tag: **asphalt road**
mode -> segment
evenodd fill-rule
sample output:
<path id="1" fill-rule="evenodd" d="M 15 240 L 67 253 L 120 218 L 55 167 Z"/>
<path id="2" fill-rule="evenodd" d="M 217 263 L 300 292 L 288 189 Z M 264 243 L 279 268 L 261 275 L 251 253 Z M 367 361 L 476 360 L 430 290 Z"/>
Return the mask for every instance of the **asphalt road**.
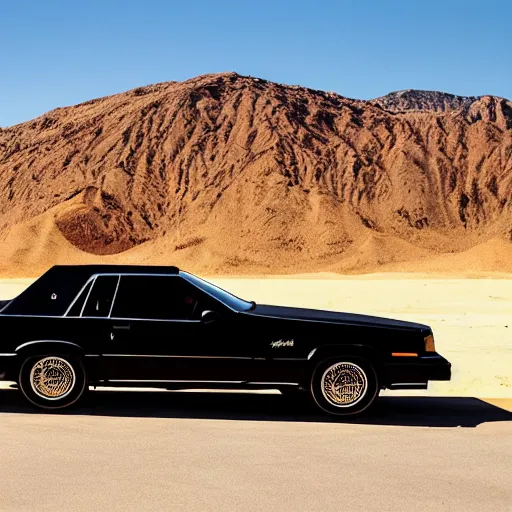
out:
<path id="1" fill-rule="evenodd" d="M 280 394 L 234 393 L 99 391 L 91 393 L 84 404 L 67 413 L 42 414 L 27 405 L 16 390 L 0 390 L 0 511 L 129 511 L 134 510 L 199 511 L 340 511 L 512 511 L 512 413 L 473 398 L 405 397 L 382 397 L 370 416 L 349 422 L 331 420 Z"/>

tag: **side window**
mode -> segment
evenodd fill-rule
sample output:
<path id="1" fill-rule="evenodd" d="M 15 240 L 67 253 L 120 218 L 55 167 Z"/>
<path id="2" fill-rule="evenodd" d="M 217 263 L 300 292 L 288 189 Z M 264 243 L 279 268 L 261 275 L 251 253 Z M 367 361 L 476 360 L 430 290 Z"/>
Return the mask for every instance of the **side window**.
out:
<path id="1" fill-rule="evenodd" d="M 118 284 L 119 276 L 98 276 L 93 284 L 83 311 L 81 316 L 90 317 L 108 317 L 111 307 L 113 298 Z"/>
<path id="2" fill-rule="evenodd" d="M 79 296 L 69 310 L 66 316 L 80 316 L 81 311 L 93 283 L 91 279 L 82 291 Z"/>
<path id="3" fill-rule="evenodd" d="M 157 319 L 170 320 L 174 319 L 185 320 L 198 319 L 201 311 L 201 299 L 197 290 L 179 277 L 175 276 L 122 276 L 119 286 L 111 316 L 116 318 L 151 319 Z"/>

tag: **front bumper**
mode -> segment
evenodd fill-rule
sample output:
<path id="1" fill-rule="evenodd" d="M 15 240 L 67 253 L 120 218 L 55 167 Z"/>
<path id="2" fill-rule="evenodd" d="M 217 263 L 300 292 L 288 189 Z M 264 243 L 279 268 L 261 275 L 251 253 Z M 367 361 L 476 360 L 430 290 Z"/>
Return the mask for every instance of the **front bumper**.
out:
<path id="1" fill-rule="evenodd" d="M 386 387 L 399 387 L 406 390 L 408 383 L 411 388 L 415 388 L 419 385 L 425 385 L 430 381 L 449 381 L 451 378 L 451 363 L 443 357 L 435 352 L 421 357 L 407 358 L 407 360 L 397 361 L 392 361 L 384 365 L 384 380 Z"/>

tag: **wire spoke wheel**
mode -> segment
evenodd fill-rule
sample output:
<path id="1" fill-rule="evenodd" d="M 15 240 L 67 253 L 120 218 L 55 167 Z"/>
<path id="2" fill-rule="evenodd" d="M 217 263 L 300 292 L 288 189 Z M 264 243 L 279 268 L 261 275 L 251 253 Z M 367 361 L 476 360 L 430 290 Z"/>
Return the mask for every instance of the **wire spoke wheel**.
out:
<path id="1" fill-rule="evenodd" d="M 366 375 L 362 368 L 353 362 L 337 362 L 326 369 L 321 378 L 320 384 L 322 393 L 324 397 L 332 406 L 341 408 L 353 406 L 363 399 L 368 389 L 368 380 Z"/>
<path id="2" fill-rule="evenodd" d="M 76 381 L 75 371 L 70 363 L 64 359 L 56 356 L 41 358 L 32 368 L 30 374 L 30 382 L 33 392 L 40 397 L 46 400 L 58 400 L 64 398 L 72 391 Z"/>

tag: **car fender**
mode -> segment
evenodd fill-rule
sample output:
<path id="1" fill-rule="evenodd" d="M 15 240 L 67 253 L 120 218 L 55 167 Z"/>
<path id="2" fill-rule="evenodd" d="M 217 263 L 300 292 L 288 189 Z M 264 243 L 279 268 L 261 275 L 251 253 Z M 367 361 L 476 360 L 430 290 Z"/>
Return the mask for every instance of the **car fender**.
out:
<path id="1" fill-rule="evenodd" d="M 72 354 L 81 357 L 84 355 L 84 349 L 75 343 L 63 340 L 35 340 L 33 341 L 26 342 L 18 346 L 15 351 L 19 356 L 26 357 L 32 355 L 40 355 L 54 353 L 59 353 Z"/>
<path id="2" fill-rule="evenodd" d="M 365 344 L 330 344 L 315 347 L 308 355 L 308 361 L 311 372 L 319 362 L 333 356 L 342 355 L 350 355 L 362 357 L 369 360 L 374 366 L 379 375 L 382 369 L 383 354 L 373 347 Z"/>

